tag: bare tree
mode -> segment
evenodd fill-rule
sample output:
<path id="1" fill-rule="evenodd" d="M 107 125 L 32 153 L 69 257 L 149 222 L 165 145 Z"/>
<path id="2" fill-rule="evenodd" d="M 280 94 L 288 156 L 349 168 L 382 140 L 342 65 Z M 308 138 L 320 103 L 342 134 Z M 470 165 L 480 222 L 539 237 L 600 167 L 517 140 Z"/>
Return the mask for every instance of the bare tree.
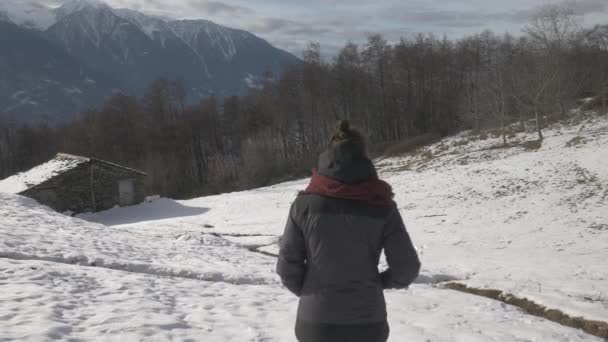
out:
<path id="1" fill-rule="evenodd" d="M 601 102 L 602 113 L 608 113 L 608 25 L 603 26 L 597 25 L 591 30 L 584 33 L 582 39 L 591 49 L 592 56 L 590 61 L 591 67 L 590 72 L 594 90 L 599 95 Z"/>
<path id="2" fill-rule="evenodd" d="M 567 98 L 566 94 L 573 91 L 577 85 L 572 82 L 572 74 L 576 72 L 572 66 L 567 64 L 567 56 L 566 52 L 570 45 L 574 40 L 578 28 L 573 9 L 564 4 L 548 4 L 540 7 L 524 30 L 531 38 L 531 42 L 539 47 L 539 52 L 545 60 L 543 62 L 547 78 L 552 78 L 554 82 L 545 86 L 548 88 L 552 88 L 553 102 L 559 104 L 559 111 L 562 118 L 566 116 L 566 104 L 564 100 Z"/>
<path id="3" fill-rule="evenodd" d="M 511 87 L 508 83 L 509 75 L 514 73 L 513 62 L 514 53 L 513 38 L 507 34 L 499 45 L 497 53 L 497 62 L 490 66 L 489 71 L 489 79 L 488 86 L 489 96 L 494 106 L 494 111 L 499 119 L 504 148 L 508 146 L 506 126 L 507 128 L 508 118 L 507 120 L 509 99 L 513 95 L 510 91 Z"/>
<path id="4" fill-rule="evenodd" d="M 564 5 L 548 4 L 540 7 L 532 17 L 530 23 L 524 28 L 524 32 L 528 34 L 534 42 L 541 44 L 542 48 L 550 54 L 555 59 L 558 53 L 565 48 L 576 32 L 577 26 L 574 15 L 574 11 L 570 8 Z"/>
<path id="5" fill-rule="evenodd" d="M 466 128 L 493 129 L 500 127 L 503 145 L 507 146 L 509 124 L 518 118 L 521 123 L 534 119 L 539 139 L 543 138 L 543 128 L 552 113 L 566 113 L 567 106 L 583 94 L 602 97 L 604 111 L 608 105 L 608 29 L 602 26 L 589 31 L 577 42 L 571 39 L 577 30 L 571 11 L 560 6 L 545 6 L 533 19 L 526 29 L 527 34 L 517 41 L 509 36 L 499 37 L 488 31 L 455 41 L 428 34 L 419 34 L 392 44 L 379 35 L 371 35 L 363 48 L 349 42 L 332 62 L 321 59 L 321 45 L 312 42 L 303 53 L 303 62 L 289 67 L 281 74 L 265 73 L 259 87 L 251 89 L 247 94 L 219 99 L 212 96 L 196 104 L 189 104 L 185 87 L 178 82 L 164 80 L 154 81 L 141 97 L 113 96 L 100 108 L 85 112 L 75 121 L 55 128 L 42 125 L 20 125 L 13 122 L 0 122 L 0 176 L 16 172 L 43 160 L 58 149 L 78 154 L 98 156 L 148 170 L 148 191 L 168 196 L 186 197 L 255 187 L 307 174 L 320 151 L 327 146 L 327 135 L 337 119 L 347 118 L 369 135 L 371 149 L 381 153 L 386 146 L 434 139 Z"/>

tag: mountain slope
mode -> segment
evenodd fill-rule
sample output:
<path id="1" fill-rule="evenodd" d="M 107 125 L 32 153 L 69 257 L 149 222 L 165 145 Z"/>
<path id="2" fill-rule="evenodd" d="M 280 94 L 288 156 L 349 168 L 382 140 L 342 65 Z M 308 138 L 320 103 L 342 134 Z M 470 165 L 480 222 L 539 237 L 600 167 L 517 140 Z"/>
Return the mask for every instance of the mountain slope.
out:
<path id="1" fill-rule="evenodd" d="M 88 68 L 72 57 L 62 49 L 47 41 L 40 32 L 22 28 L 12 23 L 0 21 L 0 44 L 3 48 L 0 53 L 0 110 L 9 113 L 31 113 L 29 119 L 42 119 L 45 115 L 53 115 L 50 121 L 63 120 L 78 108 L 83 108 L 88 104 L 97 103 L 103 98 L 105 91 L 114 81 L 110 78 Z M 53 112 L 47 112 L 43 108 L 53 108 Z"/>
<path id="2" fill-rule="evenodd" d="M 180 21 L 149 16 L 133 10 L 112 8 L 99 0 L 70 0 L 58 8 L 50 8 L 28 1 L 21 3 L 15 0 L 0 3 L 0 17 L 25 29 L 36 28 L 55 48 L 46 43 L 42 47 L 63 50 L 65 57 L 63 64 L 73 63 L 74 68 L 89 70 L 104 75 L 112 82 L 100 91 L 107 96 L 117 89 L 127 93 L 141 94 L 152 81 L 163 78 L 182 81 L 190 95 L 189 102 L 196 102 L 212 94 L 219 96 L 235 95 L 247 91 L 252 79 L 260 78 L 265 71 L 280 73 L 286 65 L 300 62 L 293 55 L 273 47 L 264 40 L 244 31 L 227 28 L 205 20 Z M 77 106 L 69 96 L 55 95 L 55 101 L 62 105 L 38 106 L 34 103 L 52 102 L 43 93 L 36 93 L 27 110 L 0 102 L 0 112 L 12 113 L 26 120 L 43 115 L 55 118 L 59 112 L 73 113 L 88 106 L 97 105 L 96 101 L 84 101 Z M 34 94 L 32 89 L 10 89 L 4 89 L 0 97 L 8 98 L 17 91 L 24 91 Z M 22 45 L 39 45 L 37 40 L 21 36 Z M 68 87 L 62 80 L 43 76 L 53 82 Z M 46 52 L 39 47 L 38 56 L 45 56 Z M 0 58 L 6 57 L 7 52 L 4 48 L 0 53 Z M 36 69 L 35 65 L 29 64 L 33 73 Z M 6 69 L 10 76 L 11 70 L 10 66 Z"/>
<path id="3" fill-rule="evenodd" d="M 46 31 L 46 36 L 73 56 L 95 70 L 103 71 L 122 79 L 123 83 L 116 86 L 137 91 L 141 91 L 152 81 L 161 77 L 179 78 L 189 73 L 194 77 L 187 80 L 193 81 L 199 78 L 196 71 L 201 69 L 194 56 L 181 46 L 168 44 L 164 48 L 152 40 L 134 24 L 118 16 L 109 8 L 91 8 L 81 10 L 65 17 Z"/>
<path id="4" fill-rule="evenodd" d="M 172 29 L 201 59 L 205 64 L 211 79 L 222 88 L 229 88 L 233 85 L 238 85 L 238 89 L 233 87 L 232 92 L 242 91 L 247 85 L 245 81 L 249 75 L 260 76 L 266 71 L 278 72 L 288 65 L 299 62 L 293 55 L 274 47 L 264 40 L 248 32 L 224 27 L 205 20 L 170 21 L 169 25 Z"/>

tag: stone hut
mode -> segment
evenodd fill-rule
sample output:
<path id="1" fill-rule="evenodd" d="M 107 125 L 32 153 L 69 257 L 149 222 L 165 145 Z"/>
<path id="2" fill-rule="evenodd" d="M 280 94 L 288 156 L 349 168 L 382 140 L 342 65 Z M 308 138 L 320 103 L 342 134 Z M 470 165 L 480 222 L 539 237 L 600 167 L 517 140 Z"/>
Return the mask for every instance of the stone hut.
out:
<path id="1" fill-rule="evenodd" d="M 146 173 L 101 160 L 65 154 L 58 154 L 55 158 L 26 172 L 15 175 L 4 180 L 0 181 L 0 192 L 14 193 L 29 197 L 60 212 L 82 213 L 106 210 L 118 206 L 127 206 L 140 203 L 145 200 L 144 181 Z"/>

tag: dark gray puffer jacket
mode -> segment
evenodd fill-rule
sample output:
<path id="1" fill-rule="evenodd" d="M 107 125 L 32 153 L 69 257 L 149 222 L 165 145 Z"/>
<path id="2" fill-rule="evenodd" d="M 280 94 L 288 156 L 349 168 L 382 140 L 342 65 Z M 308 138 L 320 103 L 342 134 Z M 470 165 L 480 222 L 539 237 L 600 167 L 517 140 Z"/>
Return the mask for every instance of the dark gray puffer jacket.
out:
<path id="1" fill-rule="evenodd" d="M 406 288 L 416 279 L 420 269 L 420 262 L 396 205 L 384 206 L 372 205 L 365 201 L 301 193 L 293 203 L 281 242 L 277 271 L 286 287 L 300 298 L 298 320 L 314 323 L 329 324 L 362 324 L 386 321 L 386 306 L 382 290 L 390 288 Z M 345 173 L 344 169 L 334 172 L 335 168 L 341 169 L 339 163 L 331 162 L 324 165 L 320 158 L 319 173 L 335 180 L 338 173 Z M 383 248 L 390 268 L 381 274 L 377 268 Z M 373 167 L 371 162 L 361 160 L 360 167 Z M 347 185 L 354 185 L 365 180 L 350 179 Z M 368 174 L 375 176 L 375 171 Z"/>

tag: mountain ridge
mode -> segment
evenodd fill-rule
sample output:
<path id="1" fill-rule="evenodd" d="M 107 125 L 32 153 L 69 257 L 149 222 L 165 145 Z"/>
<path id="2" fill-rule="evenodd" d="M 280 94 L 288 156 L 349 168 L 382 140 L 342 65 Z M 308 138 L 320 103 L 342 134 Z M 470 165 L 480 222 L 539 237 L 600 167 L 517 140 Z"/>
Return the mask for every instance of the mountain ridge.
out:
<path id="1" fill-rule="evenodd" d="M 62 50 L 72 59 L 79 61 L 73 67 L 94 74 L 100 74 L 110 81 L 111 86 L 96 86 L 95 95 L 82 99 L 83 89 L 64 95 L 64 103 L 80 103 L 80 105 L 67 106 L 37 106 L 32 103 L 49 103 L 51 94 L 37 93 L 27 106 L 11 98 L 14 93 L 20 92 L 32 95 L 32 89 L 20 84 L 0 91 L 0 114 L 11 114 L 21 121 L 32 121 L 45 117 L 58 122 L 69 120 L 77 112 L 100 104 L 99 100 L 110 95 L 116 90 L 135 95 L 141 95 L 152 81 L 161 78 L 181 81 L 190 95 L 189 102 L 193 103 L 211 95 L 222 97 L 243 94 L 268 70 L 277 75 L 288 65 L 299 63 L 299 59 L 249 32 L 219 25 L 205 19 L 195 20 L 182 20 L 150 16 L 132 9 L 114 8 L 99 0 L 69 0 L 57 8 L 41 5 L 31 0 L 5 0 L 0 5 L 0 21 L 11 23 L 25 32 L 36 33 Z M 10 74 L 28 72 L 25 65 L 8 64 L 6 56 L 13 44 L 21 44 L 5 36 L 5 51 L 0 51 L 0 70 Z M 31 36 L 22 32 L 19 36 Z M 34 44 L 34 39 L 29 39 L 29 43 Z"/>

